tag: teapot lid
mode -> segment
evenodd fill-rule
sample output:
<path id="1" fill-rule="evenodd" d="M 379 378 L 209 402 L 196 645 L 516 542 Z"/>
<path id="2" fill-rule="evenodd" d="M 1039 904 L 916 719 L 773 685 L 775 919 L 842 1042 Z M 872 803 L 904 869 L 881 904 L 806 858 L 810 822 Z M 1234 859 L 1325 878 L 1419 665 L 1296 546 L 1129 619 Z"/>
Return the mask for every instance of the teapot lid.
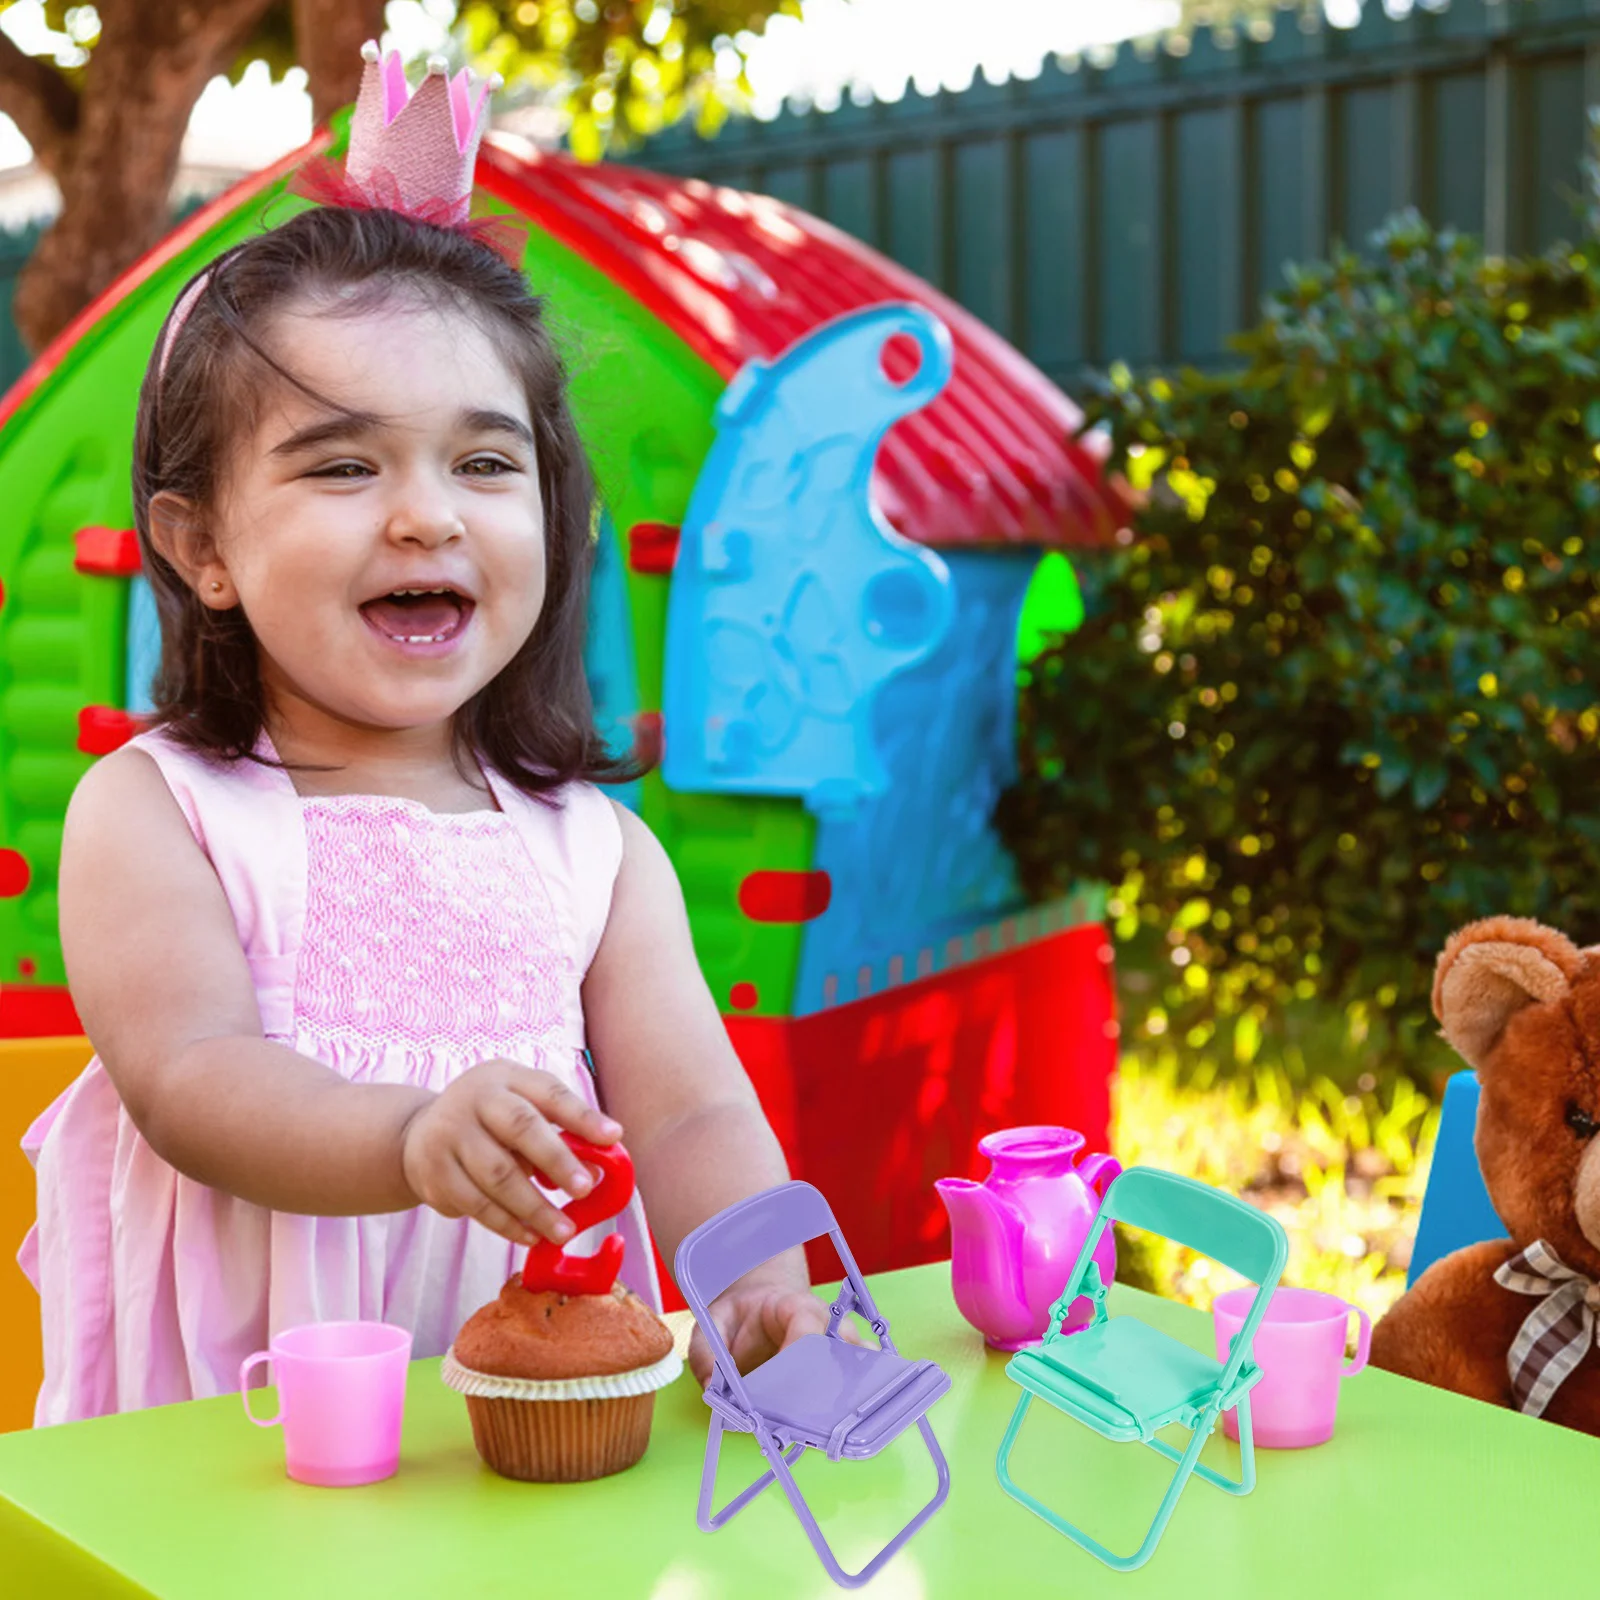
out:
<path id="1" fill-rule="evenodd" d="M 1057 1159 L 1075 1154 L 1085 1145 L 1085 1136 L 1076 1130 L 1054 1125 L 1030 1125 L 996 1131 L 985 1136 L 978 1143 L 978 1151 L 992 1161 L 1000 1156 L 1015 1161 L 1033 1159 Z"/>

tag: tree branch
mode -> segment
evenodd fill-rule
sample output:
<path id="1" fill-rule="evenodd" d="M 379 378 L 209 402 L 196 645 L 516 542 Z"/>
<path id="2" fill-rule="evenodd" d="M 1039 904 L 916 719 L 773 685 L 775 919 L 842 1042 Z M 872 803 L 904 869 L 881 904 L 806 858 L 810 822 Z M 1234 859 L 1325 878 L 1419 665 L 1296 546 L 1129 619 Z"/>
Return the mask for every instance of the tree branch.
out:
<path id="1" fill-rule="evenodd" d="M 291 0 L 296 52 L 307 72 L 315 122 L 324 124 L 332 112 L 356 99 L 363 68 L 359 51 L 364 40 L 380 38 L 384 24 L 385 0 Z"/>
<path id="2" fill-rule="evenodd" d="M 270 0 L 100 0 L 102 32 L 86 69 L 72 133 L 56 135 L 62 208 L 19 276 L 11 309 L 18 328 L 31 349 L 39 349 L 83 307 L 160 238 L 170 224 L 170 192 L 191 111 L 208 81 L 235 61 Z"/>
<path id="3" fill-rule="evenodd" d="M 41 167 L 58 180 L 79 121 L 79 93 L 50 63 L 22 51 L 9 36 L 0 30 L 0 111 L 11 117 L 30 144 Z"/>

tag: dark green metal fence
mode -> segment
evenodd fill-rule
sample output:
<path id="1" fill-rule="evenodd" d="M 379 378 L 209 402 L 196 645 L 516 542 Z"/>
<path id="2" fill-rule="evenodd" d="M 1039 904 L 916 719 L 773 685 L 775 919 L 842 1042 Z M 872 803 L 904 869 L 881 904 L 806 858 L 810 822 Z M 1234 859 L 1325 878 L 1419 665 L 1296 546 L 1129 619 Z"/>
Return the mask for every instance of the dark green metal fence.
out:
<path id="1" fill-rule="evenodd" d="M 11 315 L 11 305 L 17 277 L 35 245 L 42 230 L 39 226 L 31 226 L 16 232 L 0 231 L 0 392 L 9 387 L 26 365 L 28 357 Z"/>
<path id="2" fill-rule="evenodd" d="M 1532 250 L 1576 231 L 1588 103 L 1600 102 L 1600 0 L 1459 0 L 1448 10 L 1392 19 L 1370 0 L 1359 28 L 1302 30 L 1293 14 L 1281 15 L 1272 39 L 1223 48 L 1202 34 L 1186 57 L 1142 57 L 1126 45 L 1109 68 L 1065 71 L 1051 62 L 1037 79 L 815 113 L 787 113 L 771 123 L 734 122 L 708 142 L 676 129 L 649 145 L 640 164 L 778 196 L 826 218 L 932 281 L 1015 343 L 1056 380 L 1069 386 L 1083 367 L 1121 359 L 1140 364 L 1224 360 L 1228 335 L 1254 320 L 1263 292 L 1281 284 L 1287 262 L 1324 256 L 1335 239 L 1359 243 L 1392 211 L 1413 204 L 1434 221 L 1482 235 L 1496 253 Z"/>
<path id="3" fill-rule="evenodd" d="M 46 225 L 39 222 L 14 232 L 0 230 L 0 395 L 5 392 L 26 367 L 30 358 L 13 321 L 11 310 L 17 279 Z M 172 225 L 176 226 L 195 212 L 203 202 L 191 196 L 172 213 Z"/>
<path id="4" fill-rule="evenodd" d="M 1285 263 L 1324 256 L 1335 238 L 1358 243 L 1390 212 L 1414 204 L 1434 221 L 1480 234 L 1497 253 L 1533 250 L 1575 231 L 1588 104 L 1600 103 L 1600 0 L 1466 0 L 1394 21 L 1370 0 L 1359 28 L 1304 31 L 1284 13 L 1271 40 L 1224 48 L 1202 33 L 1184 58 L 1121 49 L 1113 65 L 1066 72 L 1051 62 L 1036 79 L 947 93 L 729 125 L 710 142 L 675 129 L 634 158 L 644 165 L 776 195 L 828 219 L 935 283 L 1014 342 L 1056 380 L 1070 387 L 1085 366 L 1123 359 L 1140 365 L 1225 360 L 1227 336 L 1253 320 L 1263 292 L 1281 283 Z M 19 373 L 24 357 L 8 313 L 12 284 L 37 233 L 0 237 L 0 385 Z"/>

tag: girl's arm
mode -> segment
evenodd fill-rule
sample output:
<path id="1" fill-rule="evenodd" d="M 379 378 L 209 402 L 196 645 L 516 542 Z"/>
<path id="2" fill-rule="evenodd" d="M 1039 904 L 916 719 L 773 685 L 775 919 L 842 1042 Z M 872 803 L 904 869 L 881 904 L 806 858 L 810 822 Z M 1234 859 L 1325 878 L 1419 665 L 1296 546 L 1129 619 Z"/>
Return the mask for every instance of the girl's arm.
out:
<path id="1" fill-rule="evenodd" d="M 605 931 L 582 988 L 586 1028 L 608 1109 L 621 1123 L 662 1258 L 671 1263 L 680 1241 L 702 1221 L 738 1200 L 787 1180 L 784 1156 L 730 1041 L 695 957 L 681 891 L 667 855 L 648 828 L 630 812 L 617 805 L 625 845 Z M 802 1334 L 826 1328 L 826 1309 L 811 1293 L 803 1250 L 795 1248 L 752 1272 L 711 1307 L 742 1369 L 754 1364 Z M 690 1358 L 703 1382 L 709 1372 L 709 1354 L 701 1344 Z"/>
<path id="2" fill-rule="evenodd" d="M 588 1189 L 591 1180 L 552 1130 L 544 1114 L 603 1144 L 618 1131 L 546 1075 L 506 1061 L 479 1064 L 441 1094 L 402 1085 L 353 1085 L 321 1063 L 264 1038 L 252 980 L 227 898 L 152 758 L 135 748 L 103 757 L 81 781 L 67 810 L 59 884 L 62 947 L 73 997 L 87 1034 L 135 1124 L 156 1153 L 188 1177 L 273 1209 L 321 1216 L 401 1211 L 423 1199 L 448 1215 L 472 1215 L 523 1243 L 531 1227 L 560 1238 L 568 1229 L 516 1167 L 519 1154 L 573 1194 Z"/>

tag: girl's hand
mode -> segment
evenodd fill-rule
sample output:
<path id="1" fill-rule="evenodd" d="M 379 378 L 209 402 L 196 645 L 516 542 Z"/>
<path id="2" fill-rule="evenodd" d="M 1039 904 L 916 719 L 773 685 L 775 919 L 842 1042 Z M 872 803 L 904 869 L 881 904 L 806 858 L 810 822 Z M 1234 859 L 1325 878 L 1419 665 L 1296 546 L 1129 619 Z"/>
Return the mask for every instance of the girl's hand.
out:
<path id="1" fill-rule="evenodd" d="M 411 1117 L 401 1133 L 401 1162 L 404 1179 L 416 1199 L 449 1218 L 469 1216 L 515 1244 L 531 1245 L 539 1234 L 561 1245 L 573 1235 L 572 1224 L 542 1196 L 528 1176 L 535 1169 L 575 1199 L 589 1192 L 596 1180 L 558 1135 L 563 1128 L 601 1146 L 616 1142 L 623 1130 L 549 1073 L 496 1058 L 471 1067 Z"/>
<path id="2" fill-rule="evenodd" d="M 826 1333 L 829 1320 L 829 1306 L 808 1291 L 773 1287 L 756 1287 L 733 1291 L 710 1303 L 709 1311 L 741 1373 L 747 1372 L 808 1333 Z M 689 1351 L 689 1366 L 702 1386 L 710 1379 L 714 1364 L 710 1349 L 698 1325 L 692 1336 Z M 846 1320 L 841 1336 L 853 1343 L 863 1342 L 853 1324 Z"/>

